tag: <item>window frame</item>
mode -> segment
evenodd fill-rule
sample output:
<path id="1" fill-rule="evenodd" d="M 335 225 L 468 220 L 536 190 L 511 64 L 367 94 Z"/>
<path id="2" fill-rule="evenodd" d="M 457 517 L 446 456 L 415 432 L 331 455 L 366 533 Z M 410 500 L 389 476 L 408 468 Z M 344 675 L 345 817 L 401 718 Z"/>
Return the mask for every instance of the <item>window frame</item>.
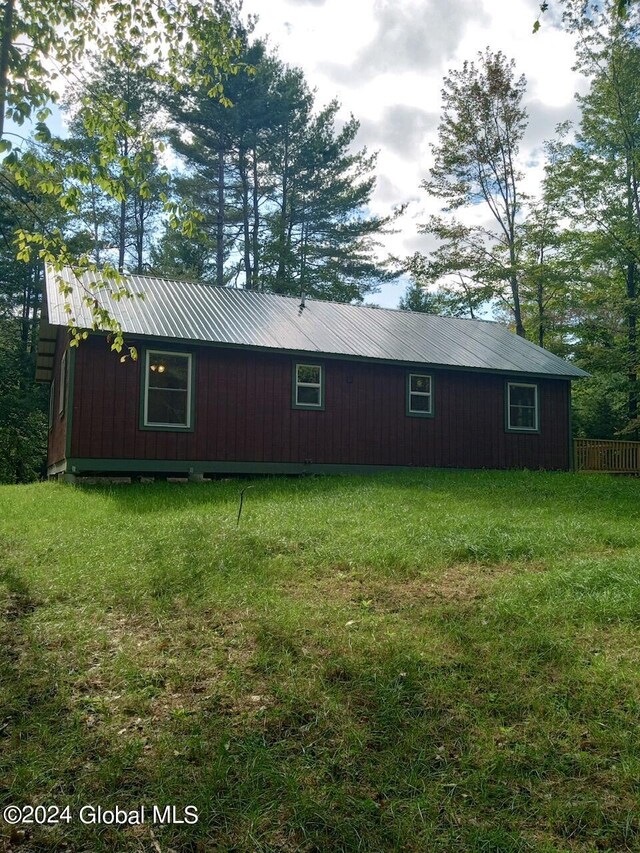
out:
<path id="1" fill-rule="evenodd" d="M 310 361 L 294 361 L 292 367 L 292 408 L 298 410 L 325 411 L 325 365 L 321 363 Z M 302 403 L 298 402 L 298 389 L 301 385 L 304 387 L 319 387 L 320 393 L 320 400 L 319 404 Z M 319 368 L 320 372 L 320 383 L 298 383 L 298 367 L 308 367 Z"/>
<path id="2" fill-rule="evenodd" d="M 511 433 L 540 434 L 540 392 L 538 383 L 513 380 L 508 380 L 505 384 L 505 431 Z M 535 393 L 535 402 L 534 413 L 535 427 L 511 426 L 511 387 L 518 387 L 533 388 Z"/>
<path id="3" fill-rule="evenodd" d="M 190 351 L 165 349 L 146 348 L 144 352 L 143 367 L 143 373 L 140 384 L 140 406 L 139 429 L 147 431 L 176 432 L 193 432 L 195 428 L 195 362 L 194 353 Z M 148 422 L 149 361 L 151 355 L 158 356 L 176 356 L 188 358 L 187 385 L 187 401 L 186 408 L 188 421 L 186 425 L 182 424 L 164 424 L 156 422 Z"/>
<path id="4" fill-rule="evenodd" d="M 435 384 L 433 374 L 413 371 L 408 371 L 406 378 L 406 415 L 410 417 L 431 418 L 435 417 L 435 398 L 434 400 Z M 411 409 L 411 400 L 412 394 L 416 394 L 420 396 L 429 396 L 430 407 L 428 411 L 420 411 Z M 428 378 L 430 382 L 430 389 L 429 393 L 412 391 L 411 386 L 411 381 L 413 377 Z"/>

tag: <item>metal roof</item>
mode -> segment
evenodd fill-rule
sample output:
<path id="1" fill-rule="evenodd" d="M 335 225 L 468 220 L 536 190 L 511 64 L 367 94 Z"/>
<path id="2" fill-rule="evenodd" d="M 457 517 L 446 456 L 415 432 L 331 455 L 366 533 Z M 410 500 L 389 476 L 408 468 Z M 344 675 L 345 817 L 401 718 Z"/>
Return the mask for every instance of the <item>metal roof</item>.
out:
<path id="1" fill-rule="evenodd" d="M 188 282 L 127 274 L 126 285 L 131 293 L 144 293 L 144 298 L 112 299 L 109 287 L 95 288 L 101 281 L 99 273 L 85 273 L 79 281 L 70 269 L 60 273 L 46 272 L 48 320 L 52 325 L 68 325 L 69 315 L 64 311 L 65 298 L 59 292 L 59 279 L 73 288 L 70 300 L 76 324 L 82 328 L 92 328 L 91 312 L 82 299 L 87 287 L 120 323 L 126 335 L 178 339 L 214 344 L 416 364 L 574 378 L 588 376 L 586 372 L 514 334 L 500 323 L 444 317 L 428 314 L 307 299 L 301 308 L 301 299 Z"/>

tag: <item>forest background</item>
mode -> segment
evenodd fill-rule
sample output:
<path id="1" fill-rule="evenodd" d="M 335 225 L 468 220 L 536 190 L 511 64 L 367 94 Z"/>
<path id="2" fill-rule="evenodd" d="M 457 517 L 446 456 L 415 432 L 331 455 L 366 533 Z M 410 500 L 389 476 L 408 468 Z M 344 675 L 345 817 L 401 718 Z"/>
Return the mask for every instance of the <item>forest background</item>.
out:
<path id="1" fill-rule="evenodd" d="M 376 152 L 360 144 L 358 116 L 343 120 L 337 100 L 322 103 L 299 68 L 286 64 L 256 29 L 256 20 L 233 2 L 171 6 L 139 0 L 133 4 L 52 2 L 37 5 L 5 0 L 0 27 L 0 430 L 0 482 L 25 482 L 41 476 L 46 454 L 48 389 L 34 382 L 35 353 L 42 302 L 43 262 L 110 269 L 118 286 L 126 290 L 126 272 L 201 280 L 213 285 L 355 303 L 372 302 L 382 286 L 397 282 L 400 309 L 494 319 L 591 372 L 592 378 L 575 385 L 573 426 L 577 436 L 638 438 L 638 265 L 640 261 L 640 21 L 638 3 L 589 6 L 565 0 L 530 24 L 559 27 L 576 40 L 576 68 L 585 80 L 575 123 L 563 121 L 545 145 L 544 176 L 535 194 L 529 189 L 522 145 L 530 117 L 526 105 L 527 81 L 507 52 L 492 46 L 452 68 L 444 77 L 438 126 L 419 192 L 437 201 L 437 211 L 415 225 L 402 198 L 384 215 L 373 214 L 371 202 L 377 179 Z M 389 233 L 410 227 L 428 238 L 429 251 L 389 253 Z M 66 133 L 54 135 L 51 108 L 57 102 L 64 112 Z M 97 313 L 95 322 L 108 325 L 110 318 Z"/>

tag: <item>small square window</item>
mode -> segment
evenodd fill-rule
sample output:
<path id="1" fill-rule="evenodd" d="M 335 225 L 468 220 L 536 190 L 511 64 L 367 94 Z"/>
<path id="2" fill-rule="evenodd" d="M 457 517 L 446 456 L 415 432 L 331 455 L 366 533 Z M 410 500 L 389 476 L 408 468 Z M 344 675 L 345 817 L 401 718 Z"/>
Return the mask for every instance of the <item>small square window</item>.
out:
<path id="1" fill-rule="evenodd" d="M 408 377 L 408 383 L 407 392 L 408 396 L 407 405 L 407 413 L 410 415 L 427 416 L 433 416 L 433 381 L 430 375 L 411 373 Z"/>
<path id="2" fill-rule="evenodd" d="M 538 386 L 534 384 L 520 383 L 507 383 L 507 430 L 512 431 L 521 431 L 538 432 L 539 426 Z"/>
<path id="3" fill-rule="evenodd" d="M 293 402 L 294 408 L 301 408 L 320 409 L 324 408 L 323 390 L 323 369 L 322 365 L 305 364 L 296 364 L 294 371 L 294 391 Z"/>

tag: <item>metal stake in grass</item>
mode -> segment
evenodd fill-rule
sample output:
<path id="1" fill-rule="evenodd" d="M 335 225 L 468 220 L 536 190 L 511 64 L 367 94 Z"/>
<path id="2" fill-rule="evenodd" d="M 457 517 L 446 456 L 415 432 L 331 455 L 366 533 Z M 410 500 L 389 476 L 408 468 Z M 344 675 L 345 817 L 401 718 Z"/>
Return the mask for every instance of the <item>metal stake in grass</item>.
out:
<path id="1" fill-rule="evenodd" d="M 242 489 L 240 493 L 240 497 L 239 508 L 237 517 L 236 530 L 239 526 L 240 520 L 242 512 L 244 499 L 244 493 L 249 489 L 254 487 L 252 486 L 247 486 Z"/>

